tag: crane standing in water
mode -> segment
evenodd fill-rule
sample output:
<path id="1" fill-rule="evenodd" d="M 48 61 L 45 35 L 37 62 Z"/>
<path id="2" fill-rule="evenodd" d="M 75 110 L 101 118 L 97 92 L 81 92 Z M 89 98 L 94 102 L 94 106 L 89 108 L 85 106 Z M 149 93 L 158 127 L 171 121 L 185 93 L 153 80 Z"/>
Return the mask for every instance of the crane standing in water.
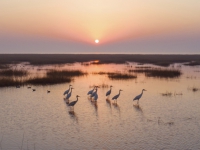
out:
<path id="1" fill-rule="evenodd" d="M 120 96 L 120 92 L 122 91 L 120 88 L 119 93 L 119 94 L 115 95 L 112 99 L 112 100 L 116 100 L 116 103 L 119 96 Z"/>
<path id="2" fill-rule="evenodd" d="M 95 85 L 92 91 L 91 89 L 87 94 L 88 95 L 92 95 L 92 94 L 94 91 L 96 87 Z"/>
<path id="3" fill-rule="evenodd" d="M 138 100 L 137 103 L 138 104 L 139 104 L 139 100 L 142 96 L 143 95 L 143 91 L 147 91 L 144 89 L 143 89 L 141 94 L 136 96 L 133 100 L 134 102 L 134 100 Z"/>
<path id="4" fill-rule="evenodd" d="M 69 103 L 69 98 L 70 98 L 72 93 L 72 89 L 75 89 L 73 88 L 72 87 L 70 93 L 68 93 L 65 99 L 67 104 Z"/>
<path id="5" fill-rule="evenodd" d="M 70 87 L 73 85 L 69 85 L 69 89 L 65 91 L 63 95 L 68 94 L 70 90 Z"/>
<path id="6" fill-rule="evenodd" d="M 74 106 L 78 101 L 78 97 L 81 97 L 78 95 L 76 96 L 77 100 L 73 101 L 68 104 L 69 107 L 70 105 L 70 110 L 72 108 L 71 112 L 72 111 L 74 111 Z"/>
<path id="7" fill-rule="evenodd" d="M 110 89 L 109 91 L 107 91 L 106 95 L 108 99 L 111 93 L 111 91 L 113 86 L 111 84 Z"/>

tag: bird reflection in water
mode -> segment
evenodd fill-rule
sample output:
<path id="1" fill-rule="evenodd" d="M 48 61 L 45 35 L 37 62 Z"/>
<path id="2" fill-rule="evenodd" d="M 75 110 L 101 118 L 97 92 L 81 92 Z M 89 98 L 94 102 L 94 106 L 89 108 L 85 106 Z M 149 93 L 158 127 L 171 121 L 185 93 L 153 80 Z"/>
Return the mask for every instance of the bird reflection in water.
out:
<path id="1" fill-rule="evenodd" d="M 69 113 L 70 117 L 71 118 L 77 122 L 78 124 L 78 118 L 75 112 L 70 110 L 68 113 Z"/>
<path id="2" fill-rule="evenodd" d="M 143 111 L 141 107 L 139 106 L 141 105 L 136 104 L 135 106 L 133 103 L 133 108 L 135 108 L 135 110 L 140 112 L 143 113 Z"/>
<path id="3" fill-rule="evenodd" d="M 98 116 L 98 103 L 95 101 L 91 101 L 91 104 L 94 106 L 96 115 Z"/>
<path id="4" fill-rule="evenodd" d="M 120 108 L 118 104 L 116 103 L 112 103 L 113 107 L 120 113 L 118 114 L 122 113 L 120 111 Z"/>
<path id="5" fill-rule="evenodd" d="M 111 109 L 111 102 L 107 97 L 106 102 Z"/>

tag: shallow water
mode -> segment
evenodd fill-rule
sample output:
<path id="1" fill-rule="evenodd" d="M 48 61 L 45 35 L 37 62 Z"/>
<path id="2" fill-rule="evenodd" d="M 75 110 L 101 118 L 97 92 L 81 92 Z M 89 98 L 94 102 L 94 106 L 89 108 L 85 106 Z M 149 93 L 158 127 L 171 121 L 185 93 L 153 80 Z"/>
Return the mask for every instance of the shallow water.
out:
<path id="1" fill-rule="evenodd" d="M 77 95 L 81 96 L 74 109 L 74 113 L 71 113 L 69 108 L 64 101 L 63 92 L 70 87 L 68 83 L 49 86 L 31 86 L 37 90 L 34 92 L 26 86 L 19 88 L 12 87 L 8 88 L 0 88 L 0 145 L 0 149 L 7 150 L 24 149 L 34 150 L 77 149 L 149 149 L 200 149 L 200 91 L 194 92 L 190 89 L 195 86 L 200 89 L 200 67 L 195 67 L 183 66 L 179 68 L 183 73 L 180 78 L 172 79 L 147 78 L 142 74 L 137 74 L 137 79 L 125 80 L 111 80 L 105 75 L 95 75 L 91 72 L 105 71 L 110 72 L 116 71 L 125 72 L 130 69 L 130 65 L 134 68 L 136 64 L 130 64 L 129 67 L 125 64 L 119 65 L 114 64 L 100 65 L 94 65 L 84 66 L 77 63 L 72 65 L 67 64 L 60 66 L 44 66 L 36 67 L 27 65 L 24 69 L 32 70 L 32 73 L 42 73 L 47 69 L 81 69 L 90 73 L 86 76 L 78 77 L 71 83 L 74 88 L 70 101 L 75 100 Z M 98 88 L 98 94 L 99 98 L 96 104 L 92 102 L 88 99 L 87 92 L 92 89 L 92 85 L 103 85 L 101 84 L 113 85 L 112 91 L 110 99 L 118 93 L 119 89 L 123 90 L 116 104 L 111 100 L 107 102 L 105 94 L 110 88 Z M 136 95 L 140 94 L 142 89 L 146 89 L 138 105 L 133 99 Z M 166 92 L 171 92 L 172 96 L 161 96 Z M 52 91 L 47 94 L 47 90 Z M 148 67 L 153 65 L 144 65 Z"/>

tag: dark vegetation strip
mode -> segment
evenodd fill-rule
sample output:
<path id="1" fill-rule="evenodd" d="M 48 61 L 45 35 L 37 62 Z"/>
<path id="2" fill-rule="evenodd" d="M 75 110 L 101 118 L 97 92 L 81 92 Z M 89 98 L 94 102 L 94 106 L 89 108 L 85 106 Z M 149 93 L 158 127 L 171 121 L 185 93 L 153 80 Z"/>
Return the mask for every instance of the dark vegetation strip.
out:
<path id="1" fill-rule="evenodd" d="M 25 76 L 29 73 L 27 71 L 23 70 L 7 69 L 3 70 L 0 70 L 0 76 Z"/>
<path id="2" fill-rule="evenodd" d="M 22 80 L 18 80 L 13 78 L 0 78 L 0 87 L 7 87 L 12 86 L 23 85 L 23 81 Z"/>
<path id="3" fill-rule="evenodd" d="M 102 72 L 94 72 L 91 74 L 105 75 L 107 75 L 109 77 L 107 78 L 119 80 L 124 79 L 134 79 L 138 77 L 136 76 L 131 74 L 123 73 L 118 73 L 104 72 L 100 71 Z"/>
<path id="4" fill-rule="evenodd" d="M 34 85 L 47 85 L 58 84 L 62 83 L 71 82 L 73 79 L 73 77 L 86 75 L 86 73 L 78 70 L 65 70 L 61 71 L 51 70 L 46 73 L 46 76 L 42 77 L 35 77 L 24 80 L 16 79 L 18 78 L 15 78 L 20 76 L 17 74 L 13 74 L 15 75 L 11 76 L 0 78 L 0 87 L 14 86 L 23 85 L 31 84 Z"/>
<path id="5" fill-rule="evenodd" d="M 180 76 L 182 74 L 180 70 L 170 69 L 158 69 L 152 68 L 154 69 L 143 69 L 129 70 L 129 72 L 140 73 L 146 73 L 144 74 L 148 77 L 152 77 L 165 78 L 176 78 Z"/>
<path id="6" fill-rule="evenodd" d="M 28 79 L 24 84 L 40 85 L 50 85 L 62 83 L 71 82 L 72 80 L 72 79 L 67 77 L 51 76 L 48 76 L 44 77 L 37 77 Z"/>
<path id="7" fill-rule="evenodd" d="M 110 79 L 118 80 L 129 79 L 134 79 L 138 77 L 130 74 L 114 73 L 109 73 L 108 76 Z"/>
<path id="8" fill-rule="evenodd" d="M 86 62 L 95 60 L 99 60 L 99 63 L 106 63 L 104 64 L 111 63 L 119 63 L 117 64 L 125 63 L 126 61 L 142 63 L 148 63 L 161 66 L 168 66 L 173 63 L 179 63 L 196 62 L 196 66 L 200 64 L 200 55 L 156 55 L 154 54 L 150 55 L 130 54 L 0 54 L 0 64 L 20 63 L 21 62 L 29 62 L 33 65 L 55 64 L 73 63 L 76 62 Z"/>
<path id="9" fill-rule="evenodd" d="M 66 76 L 70 77 L 81 76 L 86 75 L 88 74 L 84 72 L 79 70 L 63 70 L 59 71 L 55 70 L 51 70 L 47 72 L 47 76 Z"/>
<path id="10" fill-rule="evenodd" d="M 0 69 L 8 69 L 9 67 L 9 66 L 5 64 L 3 65 L 0 64 Z"/>

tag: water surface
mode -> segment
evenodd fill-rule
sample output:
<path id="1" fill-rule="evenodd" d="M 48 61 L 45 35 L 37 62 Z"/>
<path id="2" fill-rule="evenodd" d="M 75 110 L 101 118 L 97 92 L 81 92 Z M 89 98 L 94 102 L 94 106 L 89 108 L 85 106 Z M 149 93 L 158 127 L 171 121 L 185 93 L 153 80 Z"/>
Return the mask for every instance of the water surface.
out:
<path id="1" fill-rule="evenodd" d="M 88 76 L 76 77 L 73 82 L 46 86 L 31 86 L 37 90 L 34 92 L 26 86 L 19 88 L 11 87 L 0 88 L 0 144 L 0 148 L 4 150 L 25 149 L 34 150 L 77 149 L 150 149 L 200 149 L 200 98 L 200 91 L 192 92 L 192 87 L 200 88 L 200 67 L 195 67 L 183 66 L 179 68 L 183 73 L 179 78 L 171 79 L 149 78 L 142 74 L 137 74 L 137 79 L 123 80 L 111 80 L 105 75 L 97 75 L 91 73 L 100 71 L 109 72 L 127 72 L 128 69 L 132 69 L 137 65 L 136 63 L 115 65 L 117 64 L 94 65 L 84 66 L 79 63 L 71 65 L 35 66 L 25 65 L 25 69 L 29 70 L 33 76 L 36 74 L 42 74 L 48 69 L 55 68 L 59 70 L 68 69 L 80 69 L 89 73 Z M 92 85 L 103 85 L 113 86 L 110 100 L 106 100 L 105 94 L 110 88 L 98 88 L 98 98 L 97 103 L 91 102 L 88 98 L 87 92 L 92 89 Z M 75 100 L 77 95 L 80 95 L 79 101 L 75 106 L 73 114 L 63 99 L 63 93 L 69 86 L 69 84 L 72 84 L 74 88 L 70 101 Z M 133 99 L 137 95 L 141 93 L 142 89 L 146 89 L 138 105 Z M 123 90 L 116 104 L 111 100 L 114 95 L 118 94 L 119 89 Z M 171 92 L 172 96 L 163 96 L 162 93 Z M 157 67 L 152 65 L 144 65 L 146 66 Z M 175 64 L 175 68 L 181 64 Z M 52 91 L 47 94 L 47 90 Z"/>

